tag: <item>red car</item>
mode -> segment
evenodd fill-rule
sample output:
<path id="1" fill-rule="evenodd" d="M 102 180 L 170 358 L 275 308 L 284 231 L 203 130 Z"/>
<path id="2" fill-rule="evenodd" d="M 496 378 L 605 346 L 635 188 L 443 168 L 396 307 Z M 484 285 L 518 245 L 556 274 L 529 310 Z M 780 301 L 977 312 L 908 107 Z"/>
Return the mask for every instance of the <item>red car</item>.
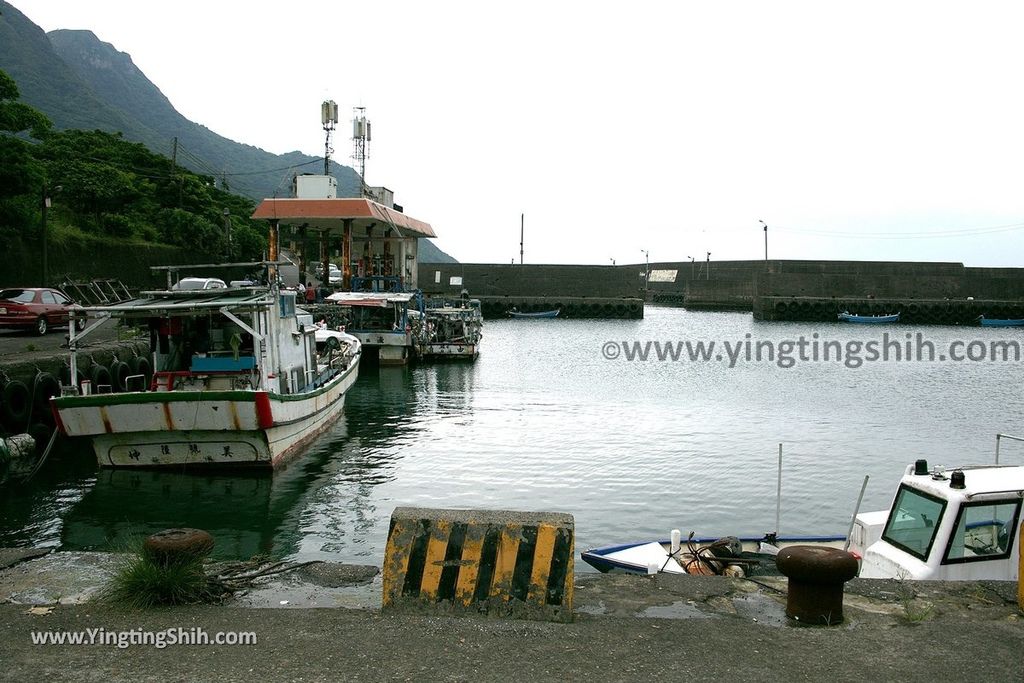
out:
<path id="1" fill-rule="evenodd" d="M 61 291 L 48 288 L 9 288 L 0 290 L 0 328 L 20 328 L 33 331 L 39 335 L 45 335 L 51 327 L 69 324 L 69 311 L 81 308 Z M 76 330 L 85 328 L 85 318 L 76 318 Z"/>

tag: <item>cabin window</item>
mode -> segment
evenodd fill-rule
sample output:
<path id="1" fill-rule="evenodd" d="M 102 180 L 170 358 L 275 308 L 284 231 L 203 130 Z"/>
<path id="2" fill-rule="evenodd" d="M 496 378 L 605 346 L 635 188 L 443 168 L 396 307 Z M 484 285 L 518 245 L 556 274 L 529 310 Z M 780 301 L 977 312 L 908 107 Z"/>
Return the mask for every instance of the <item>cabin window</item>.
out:
<path id="1" fill-rule="evenodd" d="M 285 318 L 294 317 L 296 313 L 296 300 L 294 292 L 289 292 L 280 294 L 280 317 Z"/>
<path id="2" fill-rule="evenodd" d="M 881 538 L 923 561 L 928 557 L 942 519 L 946 504 L 943 500 L 901 484 Z"/>
<path id="3" fill-rule="evenodd" d="M 1012 549 L 1020 506 L 1019 500 L 1012 501 L 969 503 L 962 506 L 957 519 L 956 524 L 944 557 L 943 564 L 953 564 L 965 562 L 982 561 L 1008 558 Z"/>

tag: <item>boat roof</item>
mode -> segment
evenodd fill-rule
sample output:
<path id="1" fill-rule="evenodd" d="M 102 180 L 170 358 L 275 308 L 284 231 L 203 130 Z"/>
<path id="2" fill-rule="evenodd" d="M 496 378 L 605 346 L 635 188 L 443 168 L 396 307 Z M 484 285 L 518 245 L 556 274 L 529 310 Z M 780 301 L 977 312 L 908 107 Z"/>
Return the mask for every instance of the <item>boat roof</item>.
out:
<path id="1" fill-rule="evenodd" d="M 337 292 L 326 297 L 326 301 L 332 301 L 339 305 L 375 307 L 385 307 L 394 303 L 407 303 L 413 299 L 415 294 L 410 292 L 392 293 L 364 292 Z"/>
<path id="2" fill-rule="evenodd" d="M 915 488 L 940 497 L 950 499 L 961 497 L 968 500 L 985 493 L 1011 493 L 1015 491 L 1024 496 L 1024 466 L 1008 465 L 985 465 L 983 466 L 965 466 L 957 468 L 944 468 L 943 475 L 946 479 L 935 479 L 930 475 L 914 475 L 910 466 L 910 473 L 903 478 L 903 482 L 911 484 Z M 964 473 L 965 489 L 951 489 L 949 477 L 953 469 L 961 469 Z"/>
<path id="3" fill-rule="evenodd" d="M 434 230 L 429 224 L 365 198 L 306 199 L 292 198 L 274 198 L 263 200 L 252 214 L 252 218 L 303 225 L 310 230 L 333 235 L 342 235 L 345 221 L 352 221 L 352 226 L 360 236 L 365 235 L 365 229 L 378 226 L 382 229 L 391 228 L 396 232 L 398 237 L 436 237 Z"/>
<path id="4" fill-rule="evenodd" d="M 82 307 L 85 313 L 151 314 L 166 312 L 179 314 L 194 310 L 217 309 L 227 307 L 232 309 L 269 307 L 272 303 L 269 290 L 263 286 L 206 290 L 154 291 L 145 291 L 137 298 L 113 304 Z"/>

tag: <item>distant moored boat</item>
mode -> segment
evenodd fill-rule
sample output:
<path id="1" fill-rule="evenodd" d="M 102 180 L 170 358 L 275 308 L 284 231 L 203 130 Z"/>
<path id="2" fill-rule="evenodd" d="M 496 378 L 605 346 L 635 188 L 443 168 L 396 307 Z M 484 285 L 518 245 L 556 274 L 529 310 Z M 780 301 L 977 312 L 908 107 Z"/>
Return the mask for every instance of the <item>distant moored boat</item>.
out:
<path id="1" fill-rule="evenodd" d="M 560 308 L 555 310 L 536 312 L 530 312 L 530 313 L 511 310 L 508 313 L 510 317 L 515 318 L 557 318 L 560 312 Z"/>
<path id="2" fill-rule="evenodd" d="M 981 326 L 992 327 L 1007 327 L 1024 326 L 1024 319 L 993 319 L 987 318 L 983 315 L 978 317 L 978 321 Z"/>
<path id="3" fill-rule="evenodd" d="M 888 323 L 894 323 L 899 321 L 900 317 L 900 313 L 880 315 L 863 316 L 849 313 L 848 310 L 838 314 L 838 320 L 847 322 L 873 324 Z"/>

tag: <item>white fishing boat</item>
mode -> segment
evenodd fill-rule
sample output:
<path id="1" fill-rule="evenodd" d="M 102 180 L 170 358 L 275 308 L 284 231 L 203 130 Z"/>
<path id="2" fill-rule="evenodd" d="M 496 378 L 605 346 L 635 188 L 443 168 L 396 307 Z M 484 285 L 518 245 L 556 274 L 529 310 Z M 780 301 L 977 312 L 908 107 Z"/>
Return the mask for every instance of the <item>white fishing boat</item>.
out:
<path id="1" fill-rule="evenodd" d="M 777 574 L 773 556 L 782 546 L 807 545 L 848 549 L 860 562 L 859 577 L 910 580 L 1017 580 L 1019 572 L 1021 509 L 1024 492 L 1024 466 L 966 466 L 953 469 L 929 468 L 925 460 L 920 460 L 908 467 L 897 488 L 890 509 L 856 514 L 848 536 L 756 537 L 752 538 L 719 537 L 682 539 L 676 530 L 668 540 L 625 543 L 591 549 L 582 553 L 583 560 L 601 571 L 618 570 L 635 573 L 725 574 L 738 575 Z"/>
<path id="2" fill-rule="evenodd" d="M 59 429 L 68 436 L 91 438 L 99 465 L 117 467 L 277 467 L 333 424 L 342 413 L 345 395 L 357 378 L 361 347 L 359 339 L 344 334 L 320 353 L 316 346 L 316 326 L 309 315 L 296 307 L 296 293 L 273 286 L 252 286 L 205 290 L 174 290 L 169 282 L 167 290 L 142 292 L 139 298 L 112 305 L 88 307 L 84 312 L 92 322 L 81 334 L 70 328 L 71 378 L 78 378 L 79 343 L 103 324 L 115 321 L 149 330 L 151 378 L 145 371 L 108 385 L 94 386 L 83 380 L 52 403 Z"/>
<path id="3" fill-rule="evenodd" d="M 422 351 L 424 357 L 438 359 L 475 359 L 479 353 L 479 347 L 482 336 L 483 318 L 479 299 L 470 299 L 456 304 L 447 302 L 440 306 L 426 308 L 424 315 L 426 323 L 426 341 Z"/>

